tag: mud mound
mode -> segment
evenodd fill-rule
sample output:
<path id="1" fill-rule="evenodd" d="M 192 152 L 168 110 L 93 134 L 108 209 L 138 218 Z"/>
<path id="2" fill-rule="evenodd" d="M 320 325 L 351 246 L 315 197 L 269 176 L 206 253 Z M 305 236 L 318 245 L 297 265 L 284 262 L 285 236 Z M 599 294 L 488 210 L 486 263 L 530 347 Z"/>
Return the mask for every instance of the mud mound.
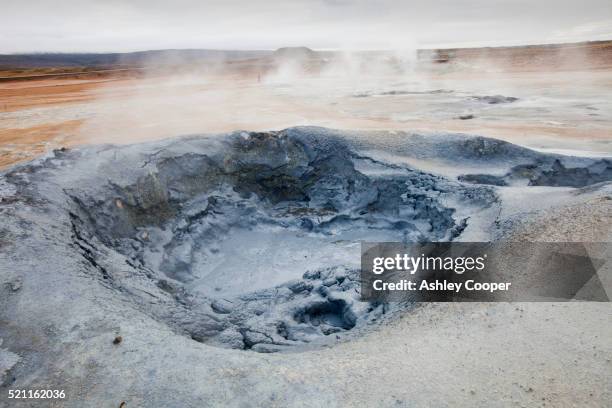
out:
<path id="1" fill-rule="evenodd" d="M 457 167 L 470 166 L 481 166 L 503 168 L 509 168 L 515 165 L 526 163 L 533 163 L 539 159 L 553 156 L 510 143 L 502 140 L 466 134 L 444 133 L 420 134 L 416 133 L 396 132 L 391 136 L 372 133 L 365 133 L 368 137 L 358 140 L 356 144 L 365 149 L 376 148 L 376 144 L 383 137 L 386 145 L 393 150 L 394 155 L 423 160 L 430 160 L 434 162 L 447 163 Z"/>
<path id="2" fill-rule="evenodd" d="M 490 104 L 504 104 L 511 103 L 515 102 L 519 100 L 519 98 L 509 96 L 497 95 L 486 95 L 484 96 L 474 96 L 470 98 L 470 100 L 483 103 Z"/>
<path id="3" fill-rule="evenodd" d="M 471 183 L 502 186 L 524 182 L 531 186 L 577 187 L 583 187 L 612 180 L 612 163 L 609 159 L 594 160 L 588 161 L 580 166 L 567 166 L 559 159 L 545 161 L 539 161 L 535 163 L 519 165 L 512 168 L 508 173 L 503 176 L 496 176 L 485 174 L 471 174 L 460 176 L 458 180 Z"/>
<path id="4" fill-rule="evenodd" d="M 564 166 L 560 160 L 555 160 L 550 169 L 542 168 L 515 168 L 513 174 L 528 172 L 531 185 L 538 186 L 542 185 L 547 186 L 558 186 L 581 187 L 612 180 L 612 161 L 604 159 L 595 162 L 589 166 L 570 168 Z"/>

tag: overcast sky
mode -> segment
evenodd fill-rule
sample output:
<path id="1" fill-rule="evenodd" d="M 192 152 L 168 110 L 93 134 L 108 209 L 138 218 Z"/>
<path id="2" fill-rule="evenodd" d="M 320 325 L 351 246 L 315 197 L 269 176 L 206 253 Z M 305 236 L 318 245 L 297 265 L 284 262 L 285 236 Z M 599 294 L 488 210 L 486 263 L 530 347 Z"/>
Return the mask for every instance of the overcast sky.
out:
<path id="1" fill-rule="evenodd" d="M 612 6 L 610 0 L 427 0 L 423 1 L 387 0 L 217 0 L 0 0 L 0 53 L 32 52 L 36 51 L 97 52 L 176 48 L 248 49 L 273 49 L 283 46 L 306 46 L 319 49 L 349 48 L 360 49 L 408 49 L 414 47 L 503 45 L 612 39 Z"/>

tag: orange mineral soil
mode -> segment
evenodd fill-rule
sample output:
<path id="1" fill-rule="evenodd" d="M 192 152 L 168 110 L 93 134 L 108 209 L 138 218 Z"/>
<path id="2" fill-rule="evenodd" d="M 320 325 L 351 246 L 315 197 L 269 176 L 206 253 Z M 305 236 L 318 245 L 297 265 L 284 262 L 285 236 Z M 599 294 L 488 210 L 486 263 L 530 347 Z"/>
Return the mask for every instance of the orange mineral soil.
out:
<path id="1" fill-rule="evenodd" d="M 538 149 L 576 154 L 612 156 L 612 76 L 612 47 L 599 47 L 597 65 L 573 62 L 566 66 L 546 64 L 546 56 L 537 60 L 537 64 L 525 65 L 531 58 L 518 58 L 520 51 L 493 60 L 467 53 L 465 59 L 397 72 L 386 70 L 354 71 L 354 64 L 331 64 L 315 72 L 295 68 L 295 64 L 275 61 L 276 65 L 253 60 L 227 70 L 217 66 L 215 70 L 187 67 L 160 71 L 141 69 L 131 71 L 121 70 L 62 76 L 45 76 L 44 70 L 24 79 L 11 70 L 0 73 L 0 168 L 31 159 L 55 148 L 95 143 L 130 143 L 189 134 L 211 134 L 239 130 L 275 130 L 298 125 L 310 125 L 359 130 L 399 130 L 425 132 L 463 132 L 498 138 Z M 486 95 L 501 95 L 519 98 L 516 102 L 491 104 L 474 99 Z M 534 52 L 526 47 L 524 53 Z"/>

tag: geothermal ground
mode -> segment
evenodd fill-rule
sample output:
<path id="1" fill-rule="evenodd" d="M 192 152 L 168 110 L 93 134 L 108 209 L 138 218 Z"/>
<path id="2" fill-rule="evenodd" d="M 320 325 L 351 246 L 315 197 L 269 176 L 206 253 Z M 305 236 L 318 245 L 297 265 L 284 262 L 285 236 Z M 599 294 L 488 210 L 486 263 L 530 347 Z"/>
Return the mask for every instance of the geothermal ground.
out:
<path id="1" fill-rule="evenodd" d="M 57 406 L 280 406 L 606 406 L 612 401 L 612 314 L 609 302 L 465 303 L 364 302 L 359 298 L 359 241 L 510 241 L 611 242 L 612 222 L 611 71 L 603 69 L 560 72 L 489 71 L 479 76 L 455 66 L 353 77 L 332 72 L 304 76 L 283 65 L 262 75 L 213 77 L 192 72 L 166 77 L 32 80 L 0 83 L 4 111 L 0 115 L 4 170 L 0 174 L 0 370 L 3 396 L 8 389 L 64 389 L 68 397 Z M 599 269 L 597 277 L 611 296 L 612 267 L 608 262 Z"/>
<path id="2" fill-rule="evenodd" d="M 426 63 L 412 58 L 392 55 L 323 55 L 299 60 L 301 65 L 282 56 L 223 63 L 218 62 L 180 63 L 180 58 L 173 56 L 171 66 L 163 65 L 165 59 L 129 70 L 50 79 L 38 76 L 56 72 L 71 72 L 75 69 L 50 69 L 26 70 L 28 80 L 8 80 L 19 73 L 0 70 L 0 102 L 0 166 L 30 159 L 53 148 L 91 143 L 130 143 L 187 134 L 229 132 L 237 130 L 260 131 L 306 125 L 343 129 L 407 130 L 423 132 L 454 131 L 499 138 L 533 148 L 554 151 L 566 149 L 573 155 L 612 156 L 610 133 L 612 125 L 612 107 L 608 92 L 612 87 L 612 41 L 589 47 L 576 47 L 551 55 L 542 51 L 519 48 L 498 56 L 489 50 L 445 63 Z"/>

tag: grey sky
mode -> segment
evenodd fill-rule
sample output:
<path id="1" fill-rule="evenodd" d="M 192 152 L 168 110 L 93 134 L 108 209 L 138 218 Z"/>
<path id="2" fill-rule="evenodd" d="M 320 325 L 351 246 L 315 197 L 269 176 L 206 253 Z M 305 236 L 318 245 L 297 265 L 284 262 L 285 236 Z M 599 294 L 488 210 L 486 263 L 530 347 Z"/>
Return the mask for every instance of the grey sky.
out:
<path id="1" fill-rule="evenodd" d="M 315 48 L 396 49 L 417 47 L 498 45 L 612 39 L 612 7 L 609 0 L 439 0 L 417 1 L 382 0 L 170 0 L 0 0 L 0 53 L 41 51 L 96 52 L 172 48 L 261 49 L 303 45 Z"/>

